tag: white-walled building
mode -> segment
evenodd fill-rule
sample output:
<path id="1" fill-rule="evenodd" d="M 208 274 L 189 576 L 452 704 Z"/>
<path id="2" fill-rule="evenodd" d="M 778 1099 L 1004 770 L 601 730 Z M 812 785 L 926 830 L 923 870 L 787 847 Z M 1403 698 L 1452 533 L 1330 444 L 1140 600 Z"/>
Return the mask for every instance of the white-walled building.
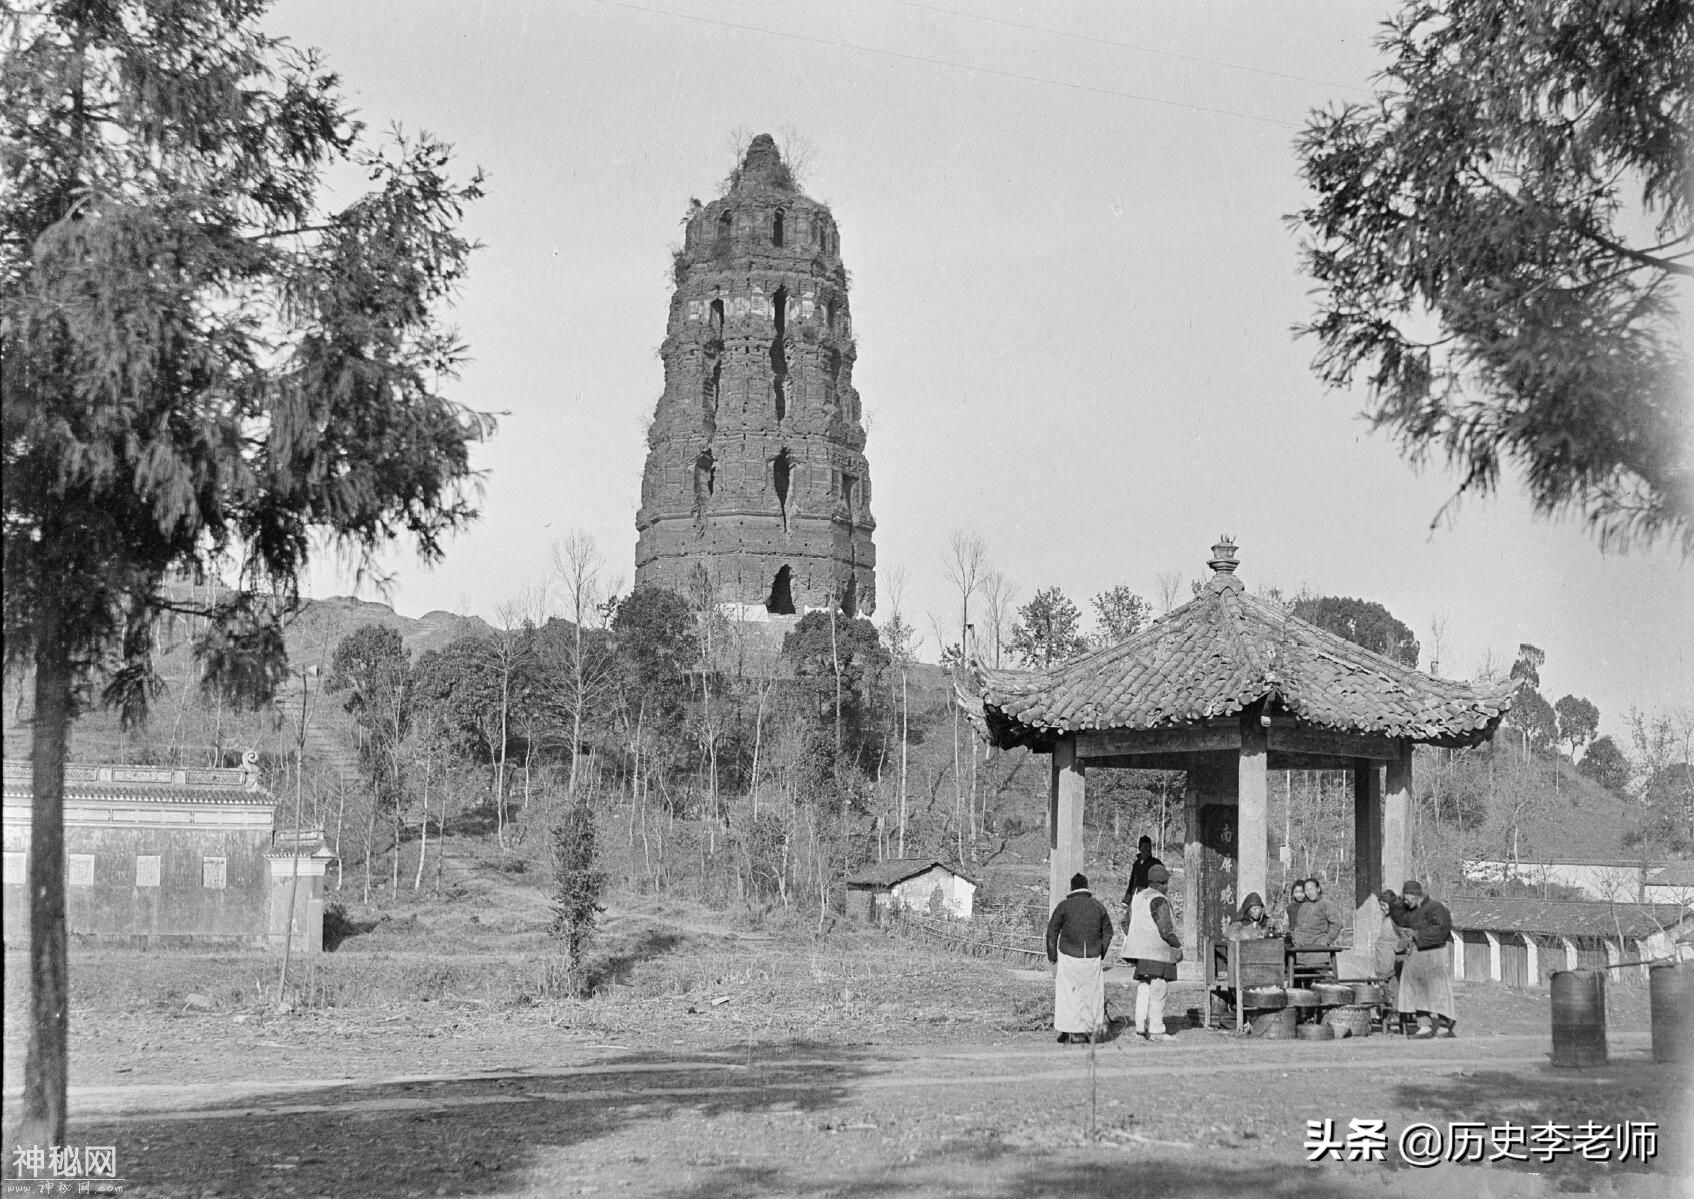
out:
<path id="1" fill-rule="evenodd" d="M 945 915 L 960 919 L 971 918 L 977 882 L 956 869 L 938 860 L 905 858 L 871 863 L 847 877 L 848 913 L 870 921 L 892 909 L 901 908 L 923 914 Z"/>

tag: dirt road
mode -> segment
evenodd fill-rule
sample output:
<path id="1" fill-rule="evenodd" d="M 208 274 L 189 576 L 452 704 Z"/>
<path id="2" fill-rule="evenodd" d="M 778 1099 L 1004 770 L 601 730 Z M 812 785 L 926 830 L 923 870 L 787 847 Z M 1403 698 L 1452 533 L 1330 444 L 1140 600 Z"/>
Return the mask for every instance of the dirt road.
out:
<path id="1" fill-rule="evenodd" d="M 942 1196 L 1270 1195 L 1318 1199 L 1349 1195 L 1536 1195 L 1603 1185 L 1616 1194 L 1678 1195 L 1690 1161 L 1683 1071 L 1649 1062 L 1644 1037 L 1614 1039 L 1614 1063 L 1600 1070 L 1552 1071 L 1541 1035 L 1416 1043 L 1385 1036 L 1323 1044 L 1247 1041 L 1196 1029 L 1161 1047 L 1123 1039 L 1094 1049 L 1056 1046 L 1046 1033 L 1007 1034 L 942 1047 L 832 1044 L 695 1049 L 643 1044 L 639 1036 L 592 1043 L 535 1036 L 515 1054 L 471 1068 L 391 1073 L 361 1065 L 308 1078 L 230 1077 L 75 1088 L 73 1142 L 116 1145 L 129 1196 L 327 1195 L 331 1196 L 628 1194 L 700 1199 L 747 1195 Z M 1649 1122 L 1658 1125 L 1657 1155 L 1649 1162 L 1601 1163 L 1569 1151 L 1544 1162 L 1411 1168 L 1398 1152 L 1400 1130 L 1417 1121 L 1446 1129 L 1457 1120 L 1485 1126 Z M 1307 1121 L 1382 1119 L 1387 1143 L 1382 1162 L 1306 1161 Z M 302 1057 L 323 1066 L 323 1046 L 302 1047 Z"/>

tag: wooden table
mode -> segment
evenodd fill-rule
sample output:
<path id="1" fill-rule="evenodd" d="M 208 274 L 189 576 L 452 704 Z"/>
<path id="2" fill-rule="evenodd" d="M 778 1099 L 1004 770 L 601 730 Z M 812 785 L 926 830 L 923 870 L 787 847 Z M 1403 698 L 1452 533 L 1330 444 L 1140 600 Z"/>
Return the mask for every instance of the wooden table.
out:
<path id="1" fill-rule="evenodd" d="M 1288 985 L 1294 985 L 1297 970 L 1311 978 L 1327 979 L 1337 977 L 1336 957 L 1349 950 L 1350 946 L 1336 945 L 1285 945 L 1285 962 Z M 1298 957 L 1303 954 L 1328 956 L 1328 966 L 1297 965 Z M 1318 970 L 1322 974 L 1312 974 Z"/>

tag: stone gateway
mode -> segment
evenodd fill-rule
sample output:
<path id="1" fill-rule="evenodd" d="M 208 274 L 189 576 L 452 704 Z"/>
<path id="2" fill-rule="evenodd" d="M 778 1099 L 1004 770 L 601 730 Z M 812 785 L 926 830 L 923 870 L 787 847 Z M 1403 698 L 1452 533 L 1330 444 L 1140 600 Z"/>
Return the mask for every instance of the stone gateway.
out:
<path id="1" fill-rule="evenodd" d="M 754 619 L 832 606 L 849 615 L 871 615 L 875 606 L 873 521 L 860 401 L 851 381 L 855 352 L 838 233 L 829 209 L 799 192 L 770 135 L 755 137 L 723 197 L 691 211 L 675 266 L 676 285 L 661 353 L 666 381 L 651 424 L 637 524 L 636 583 L 703 598 Z"/>

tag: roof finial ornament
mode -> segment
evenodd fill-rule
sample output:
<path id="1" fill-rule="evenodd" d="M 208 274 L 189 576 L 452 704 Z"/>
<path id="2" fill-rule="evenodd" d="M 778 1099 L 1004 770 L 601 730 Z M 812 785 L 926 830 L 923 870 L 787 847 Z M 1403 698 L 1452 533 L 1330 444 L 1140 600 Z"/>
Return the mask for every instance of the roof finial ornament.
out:
<path id="1" fill-rule="evenodd" d="M 1227 534 L 1221 534 L 1218 543 L 1211 547 L 1213 556 L 1208 563 L 1215 573 L 1206 585 L 1207 592 L 1214 595 L 1220 595 L 1225 592 L 1239 593 L 1244 590 L 1242 582 L 1235 574 L 1238 563 L 1235 558 L 1237 547 L 1233 537 Z"/>

